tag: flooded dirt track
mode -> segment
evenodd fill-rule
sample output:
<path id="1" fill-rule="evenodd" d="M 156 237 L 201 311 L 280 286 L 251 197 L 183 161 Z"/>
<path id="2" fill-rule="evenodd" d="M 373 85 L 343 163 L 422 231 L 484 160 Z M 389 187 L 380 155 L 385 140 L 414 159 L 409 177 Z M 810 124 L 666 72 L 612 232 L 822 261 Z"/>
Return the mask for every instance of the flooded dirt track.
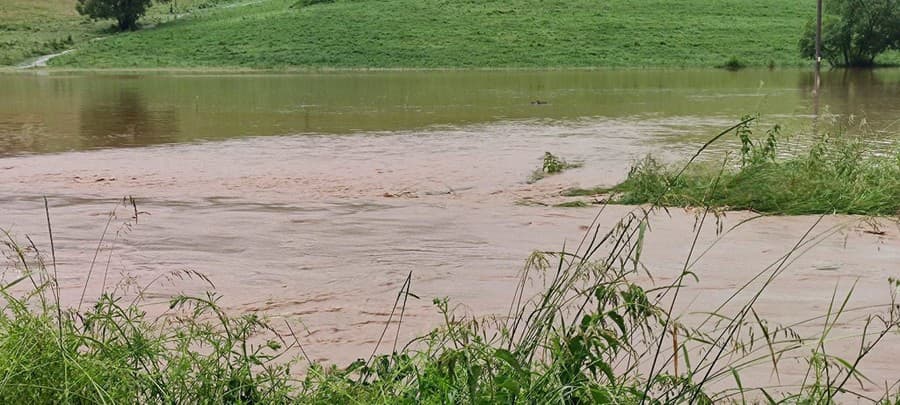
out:
<path id="1" fill-rule="evenodd" d="M 551 207 L 565 187 L 610 185 L 624 178 L 632 163 L 649 152 L 673 159 L 686 156 L 709 136 L 755 108 L 800 132 L 808 130 L 812 106 L 805 72 L 669 72 L 671 81 L 643 72 L 507 72 L 234 76 L 0 76 L 0 155 L 0 227 L 20 237 L 31 236 L 39 246 L 48 246 L 42 196 L 48 197 L 59 261 L 60 282 L 67 299 L 77 301 L 110 211 L 118 210 L 99 256 L 97 275 L 109 268 L 110 285 L 132 276 L 143 284 L 173 270 L 190 269 L 209 276 L 229 310 L 252 311 L 303 322 L 308 350 L 314 358 L 343 364 L 370 353 L 406 275 L 412 272 L 412 291 L 422 299 L 410 301 L 400 339 L 408 339 L 434 327 L 439 319 L 431 299 L 445 296 L 477 315 L 506 313 L 523 262 L 533 250 L 557 250 L 577 243 L 600 208 L 568 209 Z M 877 235 L 851 217 L 826 217 L 816 231 L 848 223 L 797 260 L 757 305 L 759 313 L 774 323 L 791 323 L 825 311 L 836 286 L 840 295 L 856 284 L 853 307 L 883 304 L 889 298 L 888 277 L 900 277 L 900 227 L 886 220 Z M 792 248 L 817 217 L 769 217 L 751 221 L 723 237 L 695 266 L 702 285 L 691 284 L 678 305 L 686 320 L 721 303 L 733 291 Z M 836 116 L 863 115 L 875 130 L 870 136 L 896 140 L 892 120 L 900 119 L 897 71 L 883 71 L 870 78 L 827 78 L 823 99 Z M 674 210 L 653 214 L 644 258 L 657 283 L 671 282 L 687 258 L 696 213 Z M 546 150 L 584 166 L 531 184 L 526 182 Z M 156 303 L 181 291 L 196 293 L 208 288 L 200 279 L 161 280 L 150 290 Z M 894 341 L 868 364 L 870 376 L 896 377 L 900 346 Z M 608 207 L 600 219 L 601 227 L 610 227 L 633 207 Z M 141 213 L 133 228 L 121 228 L 133 208 L 118 204 L 124 196 L 133 196 Z M 699 245 L 704 248 L 719 239 L 711 223 L 701 233 Z M 754 214 L 728 213 L 725 229 Z M 858 332 L 859 321 L 848 318 L 846 334 Z M 95 277 L 88 286 L 88 298 L 100 292 Z M 840 93 L 850 79 L 851 93 Z M 772 378 L 761 370 L 758 379 Z"/>

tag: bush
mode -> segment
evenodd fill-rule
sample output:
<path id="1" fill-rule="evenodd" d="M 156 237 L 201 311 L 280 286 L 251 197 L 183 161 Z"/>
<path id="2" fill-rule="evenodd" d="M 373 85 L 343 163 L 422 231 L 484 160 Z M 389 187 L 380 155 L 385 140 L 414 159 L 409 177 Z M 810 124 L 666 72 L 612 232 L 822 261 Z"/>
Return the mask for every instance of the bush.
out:
<path id="1" fill-rule="evenodd" d="M 732 57 L 721 65 L 716 67 L 724 69 L 731 71 L 735 71 L 743 69 L 746 67 L 746 64 L 744 63 L 736 57 Z"/>
<path id="2" fill-rule="evenodd" d="M 153 0 L 78 0 L 76 7 L 79 14 L 88 16 L 93 19 L 115 19 L 117 22 L 116 28 L 121 31 L 134 30 L 138 29 L 137 20 L 145 14 L 147 8 L 152 4 Z M 156 0 L 160 2 L 167 2 L 170 0 Z"/>
<path id="3" fill-rule="evenodd" d="M 317 4 L 333 3 L 335 0 L 299 0 L 290 7 L 295 8 L 300 8 L 309 6 Z"/>

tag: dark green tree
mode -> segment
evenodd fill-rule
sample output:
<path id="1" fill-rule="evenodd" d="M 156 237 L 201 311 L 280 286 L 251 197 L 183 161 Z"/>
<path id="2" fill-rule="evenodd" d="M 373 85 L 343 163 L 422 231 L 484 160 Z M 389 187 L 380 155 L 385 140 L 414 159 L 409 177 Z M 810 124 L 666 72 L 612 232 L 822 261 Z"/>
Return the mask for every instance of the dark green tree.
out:
<path id="1" fill-rule="evenodd" d="M 138 28 L 137 23 L 138 19 L 145 14 L 147 8 L 151 6 L 153 0 L 77 0 L 76 9 L 81 15 L 89 16 L 93 19 L 115 19 L 117 22 L 116 28 L 121 31 L 134 30 Z M 156 0 L 161 3 L 170 1 L 168 0 Z"/>
<path id="2" fill-rule="evenodd" d="M 858 67 L 873 66 L 878 55 L 890 49 L 900 49 L 900 0 L 833 0 L 825 3 L 828 14 L 823 17 L 822 42 L 822 57 L 834 66 L 851 66 Z M 800 49 L 804 56 L 812 58 L 815 54 L 815 20 L 809 22 L 799 43 Z"/>

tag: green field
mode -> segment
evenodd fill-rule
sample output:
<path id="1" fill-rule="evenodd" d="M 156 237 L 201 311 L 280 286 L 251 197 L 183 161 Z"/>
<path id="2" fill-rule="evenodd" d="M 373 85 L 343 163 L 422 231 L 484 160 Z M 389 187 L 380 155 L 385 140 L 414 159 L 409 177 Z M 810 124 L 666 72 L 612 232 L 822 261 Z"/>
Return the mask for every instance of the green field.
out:
<path id="1" fill-rule="evenodd" d="M 112 21 L 91 21 L 79 15 L 75 9 L 76 0 L 0 0 L 0 66 L 15 66 L 40 56 L 59 52 L 69 49 L 82 46 L 92 39 L 113 35 L 110 29 Z M 142 22 L 146 27 L 172 20 L 176 14 L 185 14 L 207 9 L 225 2 L 225 0 L 179 0 L 175 3 L 151 7 Z"/>
<path id="2" fill-rule="evenodd" d="M 0 65 L 15 65 L 30 58 L 63 50 L 98 35 L 101 26 L 86 22 L 79 17 L 74 7 L 75 0 L 48 0 L 42 1 L 20 0 L 0 0 Z"/>
<path id="3" fill-rule="evenodd" d="M 502 0 L 344 0 L 302 7 L 294 0 L 180 0 L 174 10 L 168 5 L 155 5 L 143 20 L 146 28 L 138 32 L 115 34 L 108 32 L 109 22 L 90 22 L 74 13 L 74 0 L 51 0 L 34 4 L 26 0 L 0 0 L 0 65 L 14 65 L 36 56 L 74 47 L 78 51 L 53 60 L 50 65 L 73 68 L 253 68 L 258 69 L 321 68 L 579 68 L 602 67 L 715 67 L 735 58 L 747 66 L 797 67 L 810 64 L 798 55 L 797 42 L 805 24 L 815 13 L 815 0 L 786 1 L 698 0 Z M 900 61 L 896 53 L 881 59 L 891 64 Z"/>
<path id="4" fill-rule="evenodd" d="M 800 57 L 796 45 L 804 24 L 815 13 L 814 1 L 761 0 L 753 3 L 741 0 L 509 0 L 501 1 L 479 0 L 345 0 L 303 7 L 295 6 L 297 0 L 265 0 L 239 2 L 133 33 L 120 34 L 100 41 L 79 44 L 77 52 L 54 60 L 53 66 L 92 68 L 179 68 L 188 67 L 303 68 L 467 68 L 714 67 L 734 56 L 749 66 L 801 66 L 808 63 Z"/>

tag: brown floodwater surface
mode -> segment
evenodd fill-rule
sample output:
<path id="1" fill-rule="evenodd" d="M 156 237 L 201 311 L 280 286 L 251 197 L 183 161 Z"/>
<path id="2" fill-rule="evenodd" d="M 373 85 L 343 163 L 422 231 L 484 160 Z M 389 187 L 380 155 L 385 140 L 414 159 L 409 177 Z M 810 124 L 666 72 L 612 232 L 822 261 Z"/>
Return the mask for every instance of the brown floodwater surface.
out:
<path id="1" fill-rule="evenodd" d="M 692 141 L 702 140 L 724 122 L 733 122 L 745 114 L 760 113 L 766 121 L 779 123 L 794 131 L 808 130 L 815 110 L 830 117 L 866 119 L 874 133 L 885 130 L 897 133 L 896 120 L 900 111 L 900 70 L 852 71 L 825 71 L 819 98 L 813 97 L 813 73 L 795 70 L 725 72 L 716 70 L 525 71 L 412 72 L 240 75 L 171 74 L 128 75 L 122 74 L 0 74 L 0 155 L 55 152 L 219 140 L 256 136 L 307 134 L 349 134 L 420 130 L 434 127 L 479 125 L 501 121 L 566 120 L 601 118 L 639 122 L 649 118 L 681 122 L 690 132 Z"/>
<path id="2" fill-rule="evenodd" d="M 343 364 L 370 353 L 406 275 L 412 272 L 412 291 L 422 298 L 409 302 L 400 339 L 408 339 L 436 326 L 439 319 L 431 299 L 445 296 L 475 315 L 506 313 L 524 259 L 534 250 L 556 250 L 578 242 L 599 209 L 553 208 L 561 190 L 574 186 L 610 185 L 623 179 L 632 163 L 650 152 L 672 160 L 686 157 L 708 138 L 746 114 L 760 112 L 766 124 L 780 123 L 796 140 L 843 125 L 848 132 L 891 144 L 900 137 L 900 71 L 826 72 L 818 99 L 812 94 L 812 74 L 796 71 L 624 70 L 620 71 L 482 72 L 408 72 L 240 75 L 166 74 L 0 74 L 0 226 L 22 240 L 29 235 L 40 248 L 49 246 L 42 197 L 49 199 L 61 287 L 68 302 L 77 302 L 110 211 L 119 207 L 102 247 L 86 296 L 96 296 L 108 267 L 108 286 L 132 279 L 144 284 L 172 270 L 192 269 L 209 276 L 230 311 L 255 311 L 304 323 L 302 338 L 314 359 Z M 825 313 L 833 292 L 844 293 L 856 282 L 853 307 L 887 303 L 889 277 L 900 277 L 900 227 L 883 219 L 879 234 L 855 218 L 835 216 L 823 219 L 817 230 L 846 225 L 799 258 L 757 304 L 758 313 L 776 323 L 790 323 Z M 751 221 L 725 236 L 694 267 L 701 283 L 691 283 L 677 305 L 685 320 L 722 302 L 734 290 L 789 250 L 818 219 L 813 217 L 768 217 Z M 643 257 L 657 284 L 672 282 L 688 254 L 696 213 L 674 210 L 654 214 Z M 150 290 L 150 302 L 164 310 L 166 298 L 180 292 L 199 293 L 207 288 L 201 280 L 161 279 Z M 863 368 L 877 379 L 896 379 L 900 347 L 894 339 Z M 547 150 L 583 166 L 532 184 L 526 182 Z M 132 208 L 118 205 L 123 196 L 133 196 L 141 213 L 134 227 L 122 227 Z M 631 207 L 609 207 L 599 221 L 609 227 Z M 718 240 L 712 224 L 701 232 L 699 243 L 703 249 Z M 860 332 L 858 315 L 840 324 L 842 336 Z M 726 228 L 752 216 L 748 213 L 728 213 Z M 754 374 L 759 384 L 775 383 L 768 372 Z M 16 268 L 4 267 L 4 281 L 15 277 Z M 732 148 L 735 140 L 725 140 L 716 148 Z M 838 342 L 839 350 L 853 351 L 852 345 Z"/>

